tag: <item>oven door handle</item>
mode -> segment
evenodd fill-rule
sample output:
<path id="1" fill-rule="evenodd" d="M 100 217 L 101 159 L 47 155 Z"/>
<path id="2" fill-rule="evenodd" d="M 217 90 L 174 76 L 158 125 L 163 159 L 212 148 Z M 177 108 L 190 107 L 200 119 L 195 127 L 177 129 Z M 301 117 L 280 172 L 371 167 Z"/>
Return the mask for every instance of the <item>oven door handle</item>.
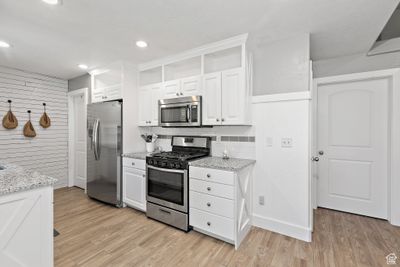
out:
<path id="1" fill-rule="evenodd" d="M 161 171 L 175 173 L 184 173 L 187 171 L 185 170 L 178 170 L 172 169 L 162 168 L 151 166 L 148 165 L 147 168 Z"/>
<path id="2" fill-rule="evenodd" d="M 191 109 L 192 111 L 191 105 L 187 105 L 186 114 L 186 118 L 187 122 L 191 123 L 192 122 L 191 117 Z"/>

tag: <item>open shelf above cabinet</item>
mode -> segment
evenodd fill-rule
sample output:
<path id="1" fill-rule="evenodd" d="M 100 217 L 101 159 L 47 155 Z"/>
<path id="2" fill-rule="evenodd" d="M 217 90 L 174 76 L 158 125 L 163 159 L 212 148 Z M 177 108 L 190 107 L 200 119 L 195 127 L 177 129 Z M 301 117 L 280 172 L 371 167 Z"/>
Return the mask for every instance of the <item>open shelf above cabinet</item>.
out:
<path id="1" fill-rule="evenodd" d="M 160 67 L 157 67 L 146 70 L 140 72 L 140 77 L 139 82 L 140 86 L 148 85 L 150 84 L 154 84 L 162 82 L 162 66 L 158 66 Z"/>
<path id="2" fill-rule="evenodd" d="M 198 56 L 191 58 L 164 65 L 164 81 L 169 81 L 194 76 L 201 75 L 201 56 Z"/>
<path id="3" fill-rule="evenodd" d="M 204 73 L 211 73 L 231 69 L 238 68 L 242 67 L 242 46 L 234 47 L 210 53 L 204 55 Z"/>

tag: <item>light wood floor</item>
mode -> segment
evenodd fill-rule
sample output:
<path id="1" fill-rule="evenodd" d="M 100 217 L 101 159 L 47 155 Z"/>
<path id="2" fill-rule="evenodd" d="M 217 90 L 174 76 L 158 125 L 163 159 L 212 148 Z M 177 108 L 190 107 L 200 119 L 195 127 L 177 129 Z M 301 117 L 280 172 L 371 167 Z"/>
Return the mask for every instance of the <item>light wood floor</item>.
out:
<path id="1" fill-rule="evenodd" d="M 387 266 L 385 256 L 393 251 L 400 257 L 400 228 L 392 226 L 385 221 L 323 209 L 318 209 L 315 214 L 315 226 L 312 243 L 308 243 L 254 227 L 237 252 L 233 246 L 193 231 L 185 233 L 163 224 L 146 218 L 144 214 L 129 208 L 119 209 L 107 206 L 87 198 L 81 189 L 74 188 L 55 190 L 55 227 L 61 234 L 55 238 L 55 266 L 92 266 L 96 267 L 105 266 L 347 266 Z"/>

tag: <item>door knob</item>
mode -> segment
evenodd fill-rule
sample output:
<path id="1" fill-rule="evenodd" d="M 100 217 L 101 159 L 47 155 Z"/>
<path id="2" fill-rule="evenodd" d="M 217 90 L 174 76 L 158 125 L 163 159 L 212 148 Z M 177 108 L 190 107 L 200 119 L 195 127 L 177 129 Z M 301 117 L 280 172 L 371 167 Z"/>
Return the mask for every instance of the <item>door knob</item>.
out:
<path id="1" fill-rule="evenodd" d="M 319 157 L 312 157 L 312 161 L 317 162 L 319 161 Z"/>
<path id="2" fill-rule="evenodd" d="M 324 150 L 323 152 L 322 150 L 317 153 L 322 156 L 323 154 L 324 156 Z"/>

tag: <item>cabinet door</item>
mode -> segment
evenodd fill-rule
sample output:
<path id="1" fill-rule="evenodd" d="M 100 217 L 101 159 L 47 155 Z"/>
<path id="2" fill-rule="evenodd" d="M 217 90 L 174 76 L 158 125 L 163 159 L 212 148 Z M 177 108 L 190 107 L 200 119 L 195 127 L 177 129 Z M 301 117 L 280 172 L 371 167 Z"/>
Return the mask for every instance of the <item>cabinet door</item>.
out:
<path id="1" fill-rule="evenodd" d="M 146 178 L 145 171 L 133 168 L 124 167 L 123 172 L 123 179 L 124 177 L 123 186 L 124 187 L 123 194 L 123 200 L 128 206 L 139 209 L 139 210 L 146 211 Z"/>
<path id="2" fill-rule="evenodd" d="M 138 110 L 139 116 L 139 126 L 149 126 L 151 123 L 151 106 L 152 94 L 151 87 L 147 86 L 146 86 L 139 89 L 138 98 L 139 101 L 138 106 L 139 112 Z"/>
<path id="3" fill-rule="evenodd" d="M 104 93 L 105 97 L 106 102 L 107 101 L 119 99 L 122 99 L 122 88 L 120 84 L 117 84 L 117 85 L 106 88 L 105 89 Z"/>
<path id="4" fill-rule="evenodd" d="M 92 74 L 92 81 L 91 85 L 92 91 L 92 102 L 96 102 L 113 100 L 122 98 L 122 65 L 119 63 L 115 63 L 107 66 L 107 68 L 96 73 Z"/>
<path id="5" fill-rule="evenodd" d="M 222 116 L 221 120 L 223 125 L 231 125 L 244 124 L 245 120 L 246 95 L 246 91 L 244 78 L 244 74 L 243 69 L 240 68 L 236 69 L 228 70 L 222 72 Z"/>
<path id="6" fill-rule="evenodd" d="M 180 89 L 181 81 L 179 80 L 172 80 L 174 81 L 170 81 L 164 82 L 163 91 L 163 98 L 175 98 L 180 96 Z"/>
<path id="7" fill-rule="evenodd" d="M 181 82 L 181 90 L 180 95 L 185 96 L 191 96 L 200 95 L 201 85 L 201 80 L 200 76 L 194 76 L 196 77 L 191 77 L 182 79 Z"/>
<path id="8" fill-rule="evenodd" d="M 151 87 L 151 104 L 150 102 L 151 110 L 151 118 L 150 118 L 152 127 L 153 126 L 158 126 L 158 116 L 159 111 L 158 102 L 162 97 L 162 84 L 156 84 L 152 86 Z"/>
<path id="9" fill-rule="evenodd" d="M 203 110 L 202 114 L 204 119 L 202 120 L 204 125 L 221 125 L 221 73 L 219 72 L 217 73 L 207 74 L 203 76 L 203 91 L 202 89 L 203 102 L 202 106 Z"/>

